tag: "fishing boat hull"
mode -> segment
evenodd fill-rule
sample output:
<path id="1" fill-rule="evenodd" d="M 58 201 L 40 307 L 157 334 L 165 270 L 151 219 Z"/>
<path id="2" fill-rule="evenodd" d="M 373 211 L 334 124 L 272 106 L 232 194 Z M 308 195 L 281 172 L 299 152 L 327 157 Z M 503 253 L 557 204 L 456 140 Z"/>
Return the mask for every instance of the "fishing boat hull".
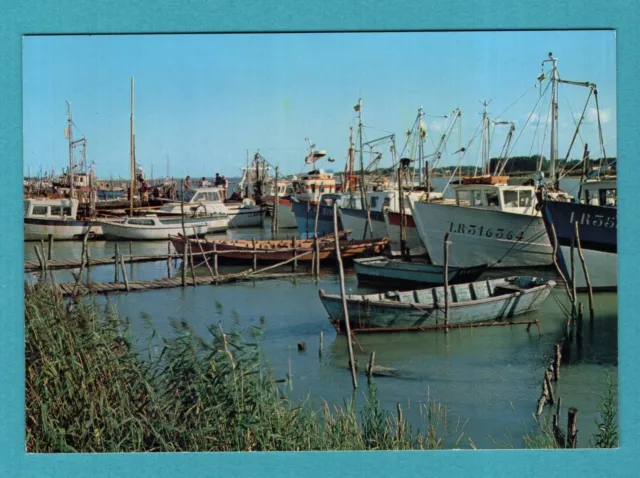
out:
<path id="1" fill-rule="evenodd" d="M 445 274 L 443 267 L 429 264 L 391 260 L 384 257 L 373 257 L 369 258 L 354 259 L 354 267 L 359 283 L 388 287 L 419 287 L 444 285 Z M 448 281 L 450 285 L 461 283 L 468 283 L 476 281 L 486 269 L 485 265 L 467 268 L 456 268 L 450 267 L 448 273 Z"/>
<path id="2" fill-rule="evenodd" d="M 444 204 L 419 202 L 411 202 L 412 214 L 420 237 L 433 264 L 444 265 L 444 241 L 446 234 L 450 232 L 449 265 L 459 267 L 487 264 L 491 267 L 507 268 L 514 267 L 541 267 L 553 265 L 552 248 L 541 216 L 521 214 Z"/>
<path id="3" fill-rule="evenodd" d="M 298 232 L 302 237 L 313 237 L 315 225 L 317 204 L 301 201 L 292 201 L 292 208 L 296 221 Z M 320 211 L 318 217 L 317 236 L 320 237 L 335 233 L 334 232 L 333 206 L 320 205 Z M 338 230 L 341 231 L 345 229 L 339 215 L 338 220 Z"/>
<path id="4" fill-rule="evenodd" d="M 263 224 L 266 213 L 266 210 L 260 206 L 256 205 L 230 204 L 227 203 L 226 206 L 228 210 L 228 228 L 259 227 Z"/>
<path id="5" fill-rule="evenodd" d="M 369 216 L 371 223 L 371 231 L 367 225 L 367 210 L 351 208 L 339 208 L 339 215 L 344 228 L 352 231 L 351 237 L 357 239 L 361 239 L 365 237 L 368 239 L 378 239 L 389 236 L 387 230 L 383 213 L 380 211 L 370 211 Z"/>
<path id="6" fill-rule="evenodd" d="M 273 241 L 255 241 L 255 253 L 257 261 L 263 263 L 277 263 L 292 259 L 296 255 L 304 255 L 298 258 L 298 262 L 311 262 L 313 257 L 314 240 L 302 240 L 296 241 L 296 248 L 293 247 L 293 241 L 275 240 Z M 221 262 L 252 262 L 254 255 L 253 242 L 244 240 L 218 240 L 214 241 L 200 240 L 189 240 L 192 253 L 196 257 L 206 253 L 213 252 L 214 246 Z M 340 240 L 341 257 L 345 260 L 349 260 L 365 254 L 379 254 L 387 244 L 388 239 L 376 241 L 354 241 Z M 335 255 L 335 242 L 332 237 L 322 238 L 319 244 L 319 260 L 325 260 Z M 170 240 L 178 253 L 183 254 L 186 241 L 181 237 L 171 236 Z"/>
<path id="7" fill-rule="evenodd" d="M 226 214 L 213 214 L 215 215 L 204 214 L 193 216 L 194 213 L 188 213 L 185 207 L 185 218 L 191 220 L 196 219 L 200 222 L 206 222 L 207 226 L 207 233 L 225 232 L 228 228 L 229 220 L 229 216 Z M 155 213 L 164 221 L 170 220 L 173 221 L 180 221 L 181 214 L 180 211 L 162 211 L 162 210 Z"/>
<path id="8" fill-rule="evenodd" d="M 287 198 L 278 198 L 277 210 L 278 218 L 278 224 L 279 228 L 294 228 L 298 227 L 298 224 L 292 208 L 292 201 Z M 274 197 L 269 197 L 264 199 L 264 201 L 272 211 L 274 207 Z M 272 217 L 274 217 L 274 212 L 272 212 Z"/>
<path id="9" fill-rule="evenodd" d="M 519 277 L 488 281 L 484 281 L 450 286 L 449 303 L 449 325 L 496 321 L 507 321 L 513 317 L 537 310 L 555 285 L 556 282 L 527 277 Z M 405 292 L 391 292 L 361 296 L 349 294 L 346 298 L 350 326 L 352 330 L 365 329 L 409 329 L 444 324 L 445 315 L 444 294 L 444 287 Z M 346 329 L 341 295 L 330 295 L 321 290 L 319 294 L 324 307 L 329 314 L 329 318 L 339 332 Z M 535 281 L 533 286 L 514 290 L 509 287 L 508 281 L 515 280 L 523 286 L 526 282 Z M 500 283 L 504 283 L 505 289 L 500 288 Z"/>
<path id="10" fill-rule="evenodd" d="M 566 202 L 544 201 L 543 206 L 543 219 L 552 243 L 556 237 L 558 244 L 556 259 L 567 280 L 571 282 L 571 242 L 575 244 L 574 251 L 576 290 L 581 291 L 587 290 L 587 283 L 585 273 L 577 251 L 578 242 L 575 232 L 575 223 L 578 223 L 581 249 L 589 275 L 590 283 L 593 291 L 616 291 L 618 283 L 617 238 L 617 209 L 612 207 L 598 206 Z"/>
<path id="11" fill-rule="evenodd" d="M 131 225 L 116 223 L 101 223 L 103 234 L 106 240 L 131 240 L 142 241 L 167 240 L 170 235 L 181 234 L 183 231 L 181 221 L 177 221 L 172 224 L 149 226 Z M 189 221 L 185 221 L 185 230 L 187 237 L 202 236 L 206 234 L 208 229 L 208 223 L 201 221 L 197 222 Z"/>
<path id="12" fill-rule="evenodd" d="M 387 231 L 387 235 L 390 240 L 390 252 L 392 256 L 397 256 L 401 255 L 401 244 L 400 240 L 401 228 L 401 213 L 390 211 L 387 209 L 383 214 Z M 415 222 L 409 210 L 405 216 L 405 234 L 406 246 L 411 256 L 422 256 L 428 253 L 418 233 Z"/>
<path id="13" fill-rule="evenodd" d="M 90 235 L 100 235 L 102 229 L 90 221 L 66 220 L 29 218 L 24 218 L 24 241 L 32 241 L 47 240 L 51 235 L 56 241 L 65 240 L 81 240 L 88 231 Z"/>

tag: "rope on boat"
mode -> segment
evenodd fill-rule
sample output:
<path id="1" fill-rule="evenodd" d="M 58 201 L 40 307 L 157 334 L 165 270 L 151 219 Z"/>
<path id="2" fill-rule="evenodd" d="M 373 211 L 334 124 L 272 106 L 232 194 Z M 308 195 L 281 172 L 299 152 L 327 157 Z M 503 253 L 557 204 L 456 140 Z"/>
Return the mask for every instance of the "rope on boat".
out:
<path id="1" fill-rule="evenodd" d="M 488 266 L 488 268 L 494 267 L 502 262 L 502 261 L 513 249 L 519 242 L 521 241 L 517 240 L 512 245 L 505 253 L 500 259 L 493 264 Z M 523 238 L 524 234 L 533 223 L 533 221 L 538 217 L 536 216 L 532 216 L 531 220 L 522 233 Z"/>

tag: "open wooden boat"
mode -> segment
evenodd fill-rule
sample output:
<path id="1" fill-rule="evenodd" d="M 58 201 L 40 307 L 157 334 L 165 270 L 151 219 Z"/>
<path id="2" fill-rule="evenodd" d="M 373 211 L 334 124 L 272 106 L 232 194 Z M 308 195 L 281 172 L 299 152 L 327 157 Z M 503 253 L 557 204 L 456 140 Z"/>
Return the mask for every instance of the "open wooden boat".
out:
<path id="1" fill-rule="evenodd" d="M 107 240 L 166 240 L 170 235 L 181 233 L 183 229 L 183 220 L 187 236 L 202 235 L 206 234 L 208 229 L 208 223 L 204 220 L 200 218 L 184 218 L 170 219 L 166 218 L 160 219 L 154 214 L 150 214 L 142 217 L 130 217 L 119 223 L 109 222 L 97 222 L 101 225 L 103 234 Z"/>
<path id="2" fill-rule="evenodd" d="M 439 265 L 427 264 L 423 262 L 409 262 L 398 260 L 391 260 L 381 256 L 354 259 L 354 267 L 359 283 L 396 287 L 396 286 L 411 287 L 439 286 L 444 285 L 444 267 Z M 465 268 L 459 267 L 449 267 L 448 274 L 449 285 L 476 281 L 486 269 L 486 265 Z"/>
<path id="3" fill-rule="evenodd" d="M 252 261 L 254 253 L 254 243 L 250 240 L 222 240 L 188 239 L 194 257 L 202 256 L 202 252 L 209 253 L 213 251 L 214 245 L 221 261 Z M 312 251 L 314 246 L 314 240 L 296 240 L 294 249 L 293 240 L 255 240 L 255 249 L 258 261 L 275 263 L 285 261 L 303 253 Z M 387 238 L 377 240 L 352 240 L 340 239 L 340 246 L 342 259 L 348 260 L 364 254 L 380 254 L 389 242 Z M 324 260 L 334 256 L 335 248 L 335 239 L 331 236 L 326 236 L 318 239 L 320 260 Z M 182 236 L 170 236 L 170 240 L 178 253 L 183 255 L 186 242 Z M 300 261 L 311 261 L 314 255 L 310 253 L 298 259 Z M 351 231 L 342 231 L 341 236 L 343 238 Z"/>
<path id="4" fill-rule="evenodd" d="M 449 324 L 453 325 L 478 322 L 501 321 L 538 309 L 540 305 L 547 297 L 555 285 L 555 281 L 527 276 L 515 276 L 504 278 L 449 286 Z M 443 325 L 445 308 L 444 299 L 444 287 L 403 292 L 391 291 L 385 293 L 365 295 L 346 295 L 351 330 L 375 328 L 408 329 L 430 325 Z M 320 289 L 319 295 L 332 323 L 338 332 L 346 330 L 341 296 L 329 294 Z"/>

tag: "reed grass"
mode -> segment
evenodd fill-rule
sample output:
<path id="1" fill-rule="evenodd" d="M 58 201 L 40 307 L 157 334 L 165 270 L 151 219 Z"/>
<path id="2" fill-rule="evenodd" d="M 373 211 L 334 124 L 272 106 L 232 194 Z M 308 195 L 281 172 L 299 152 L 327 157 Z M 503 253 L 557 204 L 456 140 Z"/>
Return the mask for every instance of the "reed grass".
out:
<path id="1" fill-rule="evenodd" d="M 361 414 L 357 415 L 354 398 L 343 405 L 314 410 L 307 400 L 300 403 L 289 399 L 279 387 L 255 340 L 251 342 L 240 332 L 225 333 L 220 327 L 210 326 L 208 339 L 197 336 L 185 321 L 174 321 L 172 339 L 161 338 L 161 352 L 144 357 L 134 348 L 127 321 L 110 308 L 101 309 L 93 302 L 66 302 L 46 284 L 25 285 L 26 389 L 26 439 L 28 452 L 271 451 L 326 450 L 397 450 L 442 448 L 445 442 L 440 433 L 446 433 L 446 409 L 428 401 L 422 414 L 425 432 L 412 432 L 408 420 L 385 411 L 380 407 L 374 380 L 370 385 Z M 250 330 L 252 340 L 261 334 L 260 328 L 255 327 Z"/>

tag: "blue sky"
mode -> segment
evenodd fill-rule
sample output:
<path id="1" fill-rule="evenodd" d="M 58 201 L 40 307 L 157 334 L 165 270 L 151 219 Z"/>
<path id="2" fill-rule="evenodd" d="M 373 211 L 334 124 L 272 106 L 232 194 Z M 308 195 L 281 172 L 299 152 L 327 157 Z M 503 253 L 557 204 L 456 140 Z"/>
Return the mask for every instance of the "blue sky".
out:
<path id="1" fill-rule="evenodd" d="M 428 131 L 425 154 L 434 149 L 446 120 L 442 117 L 458 107 L 463 111 L 461 142 L 467 143 L 481 119 L 481 100 L 490 100 L 489 116 L 517 122 L 515 154 L 548 154 L 548 138 L 543 149 L 540 143 L 549 104 L 545 96 L 534 110 L 541 90 L 534 88 L 543 61 L 551 50 L 557 59 L 561 79 L 596 82 L 607 156 L 616 155 L 616 79 L 615 36 L 614 31 L 539 32 L 377 33 L 210 35 L 139 35 L 23 37 L 24 171 L 36 175 L 40 168 L 61 170 L 68 165 L 68 146 L 63 132 L 66 125 L 66 100 L 72 103 L 75 137 L 86 136 L 88 162 L 95 161 L 98 177 L 129 176 L 130 77 L 135 77 L 136 158 L 149 176 L 152 168 L 155 177 L 166 176 L 168 156 L 172 177 L 224 174 L 237 177 L 247 154 L 258 150 L 286 175 L 305 170 L 306 136 L 337 161 L 332 164 L 320 161 L 319 166 L 342 171 L 348 147 L 349 126 L 356 118 L 353 107 L 362 96 L 365 141 L 395 132 L 399 152 L 405 143 L 404 132 L 413 125 L 419 105 L 423 105 Z M 574 129 L 574 119 L 583 109 L 588 89 L 562 85 L 559 94 L 559 156 L 564 157 Z M 599 156 L 598 136 L 593 110 L 587 111 L 587 119 L 570 157 L 579 157 L 586 141 L 594 158 Z M 460 135 L 456 129 L 441 165 L 454 164 Z M 507 129 L 497 131 L 492 154 L 499 154 Z M 536 132 L 536 121 L 522 129 L 532 110 L 544 118 Z M 473 165 L 477 159 L 472 147 L 464 162 Z M 391 165 L 391 158 L 385 146 L 381 165 Z"/>

